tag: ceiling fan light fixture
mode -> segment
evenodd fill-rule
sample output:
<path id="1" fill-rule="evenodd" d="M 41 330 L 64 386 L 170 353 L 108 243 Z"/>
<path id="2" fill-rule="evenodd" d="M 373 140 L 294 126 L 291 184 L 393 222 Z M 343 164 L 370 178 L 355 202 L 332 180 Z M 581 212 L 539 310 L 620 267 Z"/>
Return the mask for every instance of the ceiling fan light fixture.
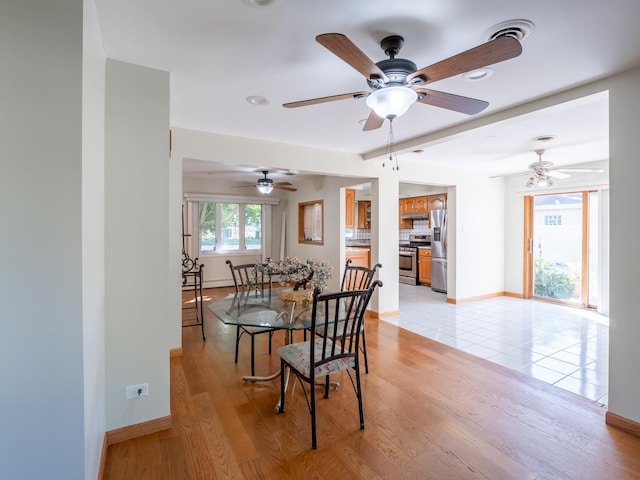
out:
<path id="1" fill-rule="evenodd" d="M 379 89 L 370 94 L 367 98 L 366 103 L 379 117 L 391 120 L 401 116 L 406 113 L 412 104 L 415 103 L 418 97 L 416 91 L 404 86 L 392 86 Z"/>
<path id="2" fill-rule="evenodd" d="M 257 185 L 257 187 L 258 191 L 262 194 L 267 195 L 271 193 L 274 187 L 273 188 L 273 183 L 269 181 L 265 182 L 262 178 Z"/>
<path id="3" fill-rule="evenodd" d="M 544 175 L 540 175 L 537 180 L 537 186 L 542 187 L 548 187 L 553 185 L 553 181 L 550 176 Z"/>

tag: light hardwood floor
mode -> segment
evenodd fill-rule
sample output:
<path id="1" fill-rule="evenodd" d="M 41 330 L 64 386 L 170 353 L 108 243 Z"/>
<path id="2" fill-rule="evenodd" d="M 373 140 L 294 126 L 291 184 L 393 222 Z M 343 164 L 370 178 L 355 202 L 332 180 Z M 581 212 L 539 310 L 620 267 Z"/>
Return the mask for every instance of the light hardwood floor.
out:
<path id="1" fill-rule="evenodd" d="M 108 447 L 104 480 L 145 479 L 339 479 L 345 478 L 382 479 L 599 479 L 640 479 L 640 439 L 605 425 L 605 408 L 600 404 L 382 321 L 371 319 L 366 324 L 370 374 L 362 374 L 366 429 L 359 429 L 356 399 L 346 374 L 337 376 L 342 386 L 328 399 L 318 398 L 318 450 L 310 449 L 310 417 L 299 384 L 287 400 L 287 411 L 279 416 L 275 412 L 279 382 L 244 384 L 240 377 L 249 371 L 249 344 L 243 340 L 239 364 L 233 362 L 235 328 L 223 325 L 207 311 L 205 317 L 207 340 L 202 342 L 198 327 L 183 328 L 183 356 L 171 358 L 171 405 L 173 428 Z M 266 374 L 279 368 L 278 354 L 267 355 L 266 335 L 257 345 L 256 372 Z M 205 290 L 207 302 L 229 292 L 229 288 Z M 274 336 L 274 343 L 282 342 L 282 336 Z"/>

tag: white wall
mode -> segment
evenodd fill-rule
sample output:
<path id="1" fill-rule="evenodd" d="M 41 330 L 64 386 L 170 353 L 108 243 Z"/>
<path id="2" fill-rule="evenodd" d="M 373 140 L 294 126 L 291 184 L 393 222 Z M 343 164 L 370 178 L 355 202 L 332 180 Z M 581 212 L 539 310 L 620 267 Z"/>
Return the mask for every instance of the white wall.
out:
<path id="1" fill-rule="evenodd" d="M 83 52 L 82 131 L 82 254 L 83 318 L 85 455 L 85 479 L 97 478 L 105 429 L 105 352 L 104 335 L 105 331 L 104 248 L 104 126 L 105 58 L 93 0 L 84 0 Z"/>
<path id="2" fill-rule="evenodd" d="M 637 253 L 640 230 L 640 217 L 637 212 L 638 193 L 637 180 L 640 176 L 640 163 L 638 159 L 638 126 L 640 122 L 640 69 L 636 69 L 615 77 L 607 85 L 610 89 L 610 235 L 610 362 L 609 385 L 609 411 L 640 423 L 640 379 L 638 375 L 640 364 L 640 349 L 638 345 L 640 338 L 640 322 L 638 318 L 638 278 L 640 274 L 640 257 Z"/>
<path id="3" fill-rule="evenodd" d="M 85 478 L 85 415 L 83 375 L 82 200 L 82 89 L 83 0 L 45 1 L 3 0 L 0 17 L 0 56 L 2 63 L 0 78 L 0 136 L 2 171 L 0 175 L 0 399 L 0 478 L 14 480 L 44 478 L 77 480 Z"/>
<path id="4" fill-rule="evenodd" d="M 170 318 L 170 295 L 175 285 L 170 281 L 169 226 L 169 73 L 111 60 L 107 60 L 106 68 L 105 175 L 105 207 L 106 372 L 106 426 L 108 430 L 170 415 L 169 358 L 171 325 L 180 322 L 180 317 Z M 149 383 L 149 396 L 133 400 L 125 400 L 125 386 Z"/>
<path id="5" fill-rule="evenodd" d="M 447 298 L 460 301 L 479 296 L 498 293 L 504 290 L 503 258 L 504 238 L 504 183 L 502 179 L 492 179 L 476 172 L 438 166 L 428 166 L 415 162 L 406 161 L 401 164 L 400 177 L 401 182 L 415 182 L 419 180 L 432 185 L 444 185 L 449 187 L 431 187 L 447 193 L 448 215 L 448 263 Z"/>

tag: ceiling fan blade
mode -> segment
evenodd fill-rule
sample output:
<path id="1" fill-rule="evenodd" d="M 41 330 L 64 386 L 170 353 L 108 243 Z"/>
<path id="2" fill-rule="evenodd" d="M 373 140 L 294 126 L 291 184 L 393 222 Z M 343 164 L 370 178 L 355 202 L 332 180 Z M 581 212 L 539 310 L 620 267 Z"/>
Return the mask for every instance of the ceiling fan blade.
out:
<path id="1" fill-rule="evenodd" d="M 443 108 L 470 115 L 476 114 L 488 107 L 489 103 L 485 101 L 429 89 L 416 89 L 416 92 L 427 94 L 418 102 Z"/>
<path id="2" fill-rule="evenodd" d="M 274 186 L 289 186 L 293 185 L 289 182 L 277 182 L 279 183 L 274 183 Z"/>
<path id="3" fill-rule="evenodd" d="M 380 117 L 372 110 L 371 110 L 370 114 L 365 123 L 363 127 L 363 131 L 368 131 L 377 129 L 381 127 L 384 121 L 384 119 Z"/>
<path id="4" fill-rule="evenodd" d="M 361 92 L 356 92 L 323 97 L 293 102 L 283 104 L 283 107 L 288 108 L 294 108 L 311 105 L 346 99 L 356 99 L 371 94 L 367 91 L 363 91 Z"/>
<path id="5" fill-rule="evenodd" d="M 522 46 L 518 40 L 509 36 L 503 36 L 448 58 L 430 66 L 423 68 L 407 76 L 406 80 L 408 84 L 414 77 L 423 76 L 427 79 L 425 83 L 430 83 L 464 73 L 519 56 L 522 51 Z"/>
<path id="6" fill-rule="evenodd" d="M 570 175 L 561 172 L 557 170 L 549 170 L 545 172 L 544 172 L 547 176 L 559 179 L 562 179 L 570 177 Z"/>
<path id="7" fill-rule="evenodd" d="M 316 41 L 333 53 L 364 76 L 368 78 L 376 77 L 380 78 L 385 82 L 389 81 L 384 72 L 370 59 L 352 42 L 345 35 L 337 33 L 328 33 L 316 36 Z"/>
<path id="8" fill-rule="evenodd" d="M 555 171 L 566 173 L 566 172 L 579 173 L 601 173 L 605 170 L 601 169 L 583 168 L 582 168 L 557 168 L 559 169 L 555 169 Z"/>
<path id="9" fill-rule="evenodd" d="M 282 184 L 275 184 L 274 187 L 276 189 L 289 191 L 293 192 L 297 191 L 297 189 L 292 187 L 283 186 Z"/>

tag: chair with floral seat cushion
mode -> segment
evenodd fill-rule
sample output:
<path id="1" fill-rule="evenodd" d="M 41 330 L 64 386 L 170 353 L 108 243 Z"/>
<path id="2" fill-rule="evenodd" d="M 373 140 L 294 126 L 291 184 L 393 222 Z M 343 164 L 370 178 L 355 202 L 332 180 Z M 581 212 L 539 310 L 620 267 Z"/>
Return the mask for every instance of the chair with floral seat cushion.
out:
<path id="1" fill-rule="evenodd" d="M 314 292 L 311 315 L 310 341 L 286 345 L 277 349 L 281 359 L 281 396 L 278 412 L 282 414 L 285 410 L 285 393 L 288 375 L 287 370 L 295 375 L 301 383 L 311 416 L 312 449 L 317 448 L 316 433 L 316 379 L 323 379 L 324 397 L 328 398 L 330 375 L 344 370 L 348 373 L 358 401 L 360 428 L 364 430 L 364 416 L 360 374 L 359 346 L 366 308 L 376 287 L 383 283 L 376 279 L 368 289 L 323 293 L 317 287 Z M 326 332 L 332 332 L 332 335 L 321 336 L 317 333 L 320 329 Z"/>
<path id="2" fill-rule="evenodd" d="M 263 272 L 258 270 L 255 264 L 249 264 L 233 265 L 230 259 L 225 261 L 229 266 L 235 286 L 236 292 L 247 292 L 248 295 L 253 292 L 258 295 L 262 294 L 265 280 Z M 255 376 L 255 336 L 265 333 L 269 335 L 269 354 L 272 354 L 272 339 L 275 329 L 271 328 L 244 326 L 238 325 L 236 331 L 235 354 L 235 363 L 238 363 L 239 342 L 243 334 L 249 335 L 251 339 L 251 375 Z"/>

